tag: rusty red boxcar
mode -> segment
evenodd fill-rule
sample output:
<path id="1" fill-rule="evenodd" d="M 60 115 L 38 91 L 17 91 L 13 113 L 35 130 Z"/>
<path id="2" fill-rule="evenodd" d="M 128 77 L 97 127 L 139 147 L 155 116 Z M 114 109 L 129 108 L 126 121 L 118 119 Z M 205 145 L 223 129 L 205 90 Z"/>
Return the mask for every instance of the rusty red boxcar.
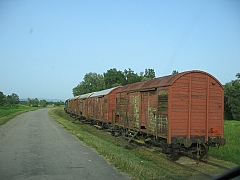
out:
<path id="1" fill-rule="evenodd" d="M 99 120 L 100 123 L 101 121 L 101 125 L 112 123 L 113 120 L 115 115 L 115 107 L 116 91 L 117 91 L 119 87 L 116 87 L 108 89 L 93 93 L 87 100 L 88 104 L 88 117 L 94 120 Z"/>
<path id="2" fill-rule="evenodd" d="M 88 108 L 87 102 L 87 98 L 88 98 L 94 93 L 89 93 L 85 94 L 78 96 L 77 100 L 78 102 L 77 117 L 80 118 L 84 117 L 88 117 L 88 110 L 87 106 Z"/>
<path id="3" fill-rule="evenodd" d="M 170 158 L 177 159 L 179 152 L 184 151 L 188 148 L 199 158 L 206 154 L 206 146 L 218 144 L 223 145 L 225 144 L 225 140 L 223 137 L 224 115 L 224 89 L 220 82 L 214 77 L 206 72 L 198 71 L 189 71 L 181 73 L 153 79 L 151 80 L 132 84 L 121 87 L 117 93 L 115 123 L 124 128 L 129 128 L 147 135 L 146 139 L 152 136 L 152 140 L 161 139 L 165 140 L 165 153 L 169 153 Z"/>
<path id="4" fill-rule="evenodd" d="M 67 100 L 68 107 L 67 108 L 68 113 L 72 116 L 75 116 L 76 114 L 76 101 L 75 101 L 77 97 L 74 97 Z"/>

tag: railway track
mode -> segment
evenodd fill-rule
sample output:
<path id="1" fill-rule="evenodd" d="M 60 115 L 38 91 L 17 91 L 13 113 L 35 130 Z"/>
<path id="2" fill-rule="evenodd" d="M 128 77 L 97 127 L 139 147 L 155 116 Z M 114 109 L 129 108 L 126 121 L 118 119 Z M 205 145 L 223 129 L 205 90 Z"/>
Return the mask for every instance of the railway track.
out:
<path id="1" fill-rule="evenodd" d="M 231 168 L 218 164 L 215 163 L 210 161 L 202 160 L 197 161 L 196 159 L 189 157 L 184 156 L 184 157 L 176 162 L 177 164 L 182 165 L 201 174 L 207 179 L 211 179 L 231 169 Z M 183 160 L 184 159 L 186 160 Z"/>
<path id="2" fill-rule="evenodd" d="M 230 170 L 231 168 L 226 167 L 212 162 L 208 161 L 200 160 L 200 162 L 210 165 L 221 168 L 225 170 Z"/>
<path id="3" fill-rule="evenodd" d="M 191 167 L 192 166 L 187 166 L 183 164 L 173 161 L 171 162 L 174 163 L 180 166 L 182 166 L 192 171 L 194 175 L 194 177 L 198 177 L 202 179 L 210 179 L 214 178 L 214 176 L 205 172 L 202 171 L 197 168 Z"/>
<path id="4" fill-rule="evenodd" d="M 165 159 L 169 161 L 169 163 L 173 164 L 174 165 L 180 166 L 184 168 L 192 175 L 190 178 L 191 179 L 212 179 L 220 174 L 221 174 L 231 169 L 232 168 L 224 166 L 220 164 L 219 164 L 209 161 L 203 160 L 199 160 L 199 162 L 195 159 L 190 157 L 184 156 L 183 156 L 177 161 L 171 161 L 166 158 Z M 141 150 L 148 151 L 154 153 L 152 148 L 150 148 L 143 146 L 142 145 Z M 158 148 L 158 151 L 161 151 L 161 148 Z M 154 146 L 155 150 L 156 152 L 156 148 Z"/>

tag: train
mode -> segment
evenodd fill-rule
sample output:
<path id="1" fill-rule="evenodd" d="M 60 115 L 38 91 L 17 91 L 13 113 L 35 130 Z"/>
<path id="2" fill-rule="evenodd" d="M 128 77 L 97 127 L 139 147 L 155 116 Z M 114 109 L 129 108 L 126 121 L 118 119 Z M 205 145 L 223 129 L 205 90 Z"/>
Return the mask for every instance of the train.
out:
<path id="1" fill-rule="evenodd" d="M 159 146 L 169 159 L 174 161 L 179 159 L 183 155 L 189 154 L 198 160 L 207 155 L 210 147 L 215 147 L 224 146 L 226 143 L 224 136 L 224 88 L 220 82 L 212 75 L 206 72 L 198 70 L 192 70 L 176 74 L 160 77 L 145 81 L 111 88 L 96 92 L 92 92 L 67 99 L 65 103 L 65 112 L 81 121 L 90 123 L 99 129 L 106 129 L 114 136 L 123 136 L 126 140 L 126 144 L 135 141 L 142 144 Z"/>

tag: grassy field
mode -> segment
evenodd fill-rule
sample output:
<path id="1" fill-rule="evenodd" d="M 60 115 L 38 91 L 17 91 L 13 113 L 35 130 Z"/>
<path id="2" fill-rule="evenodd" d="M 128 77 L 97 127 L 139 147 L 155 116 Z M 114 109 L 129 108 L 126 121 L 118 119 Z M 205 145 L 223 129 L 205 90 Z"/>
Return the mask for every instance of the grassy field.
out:
<path id="1" fill-rule="evenodd" d="M 62 124 L 65 128 L 73 134 L 77 136 L 80 140 L 88 146 L 94 148 L 98 153 L 104 157 L 114 166 L 119 170 L 124 173 L 128 174 L 133 179 L 143 180 L 154 179 L 188 179 L 192 176 L 192 172 L 185 168 L 181 166 L 177 166 L 176 164 L 166 160 L 165 156 L 154 149 L 151 150 L 156 152 L 153 153 L 138 146 L 129 146 L 126 148 L 122 147 L 125 142 L 121 136 L 117 138 L 112 136 L 108 133 L 101 130 L 97 130 L 95 127 L 84 124 L 78 121 L 73 122 L 73 118 L 69 117 L 62 109 L 55 109 L 48 112 L 57 121 Z"/>
<path id="2" fill-rule="evenodd" d="M 225 121 L 224 130 L 224 137 L 226 140 L 226 145 L 222 147 L 218 148 L 210 148 L 210 156 L 211 156 L 228 161 L 235 162 L 233 163 L 240 164 L 240 121 Z"/>
<path id="3" fill-rule="evenodd" d="M 0 125 L 3 125 L 4 124 L 11 119 L 20 114 L 25 112 L 38 109 L 37 107 L 32 107 L 21 105 L 6 105 L 4 106 L 0 106 Z"/>

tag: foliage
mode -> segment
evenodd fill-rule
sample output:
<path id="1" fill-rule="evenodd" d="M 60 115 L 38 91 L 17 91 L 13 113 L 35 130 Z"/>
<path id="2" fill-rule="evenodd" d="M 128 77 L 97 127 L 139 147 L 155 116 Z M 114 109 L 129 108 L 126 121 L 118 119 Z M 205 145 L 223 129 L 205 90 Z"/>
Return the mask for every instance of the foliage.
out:
<path id="1" fill-rule="evenodd" d="M 18 104 L 19 102 L 19 96 L 17 94 L 13 93 L 11 94 L 13 95 L 8 95 L 7 98 L 7 103 L 10 104 Z"/>
<path id="2" fill-rule="evenodd" d="M 110 88 L 118 86 L 124 85 L 126 84 L 126 80 L 124 75 L 122 71 L 119 71 L 115 68 L 111 69 L 106 71 L 108 72 L 104 73 L 104 81 L 107 89 Z"/>
<path id="3" fill-rule="evenodd" d="M 4 106 L 4 105 L 6 102 L 6 96 L 2 93 L 4 92 L 0 92 L 0 106 Z"/>
<path id="4" fill-rule="evenodd" d="M 6 104 L 18 104 L 19 102 L 19 96 L 17 94 L 13 93 L 11 95 L 7 95 L 7 96 L 2 93 L 4 92 L 0 92 L 0 106 L 4 106 Z"/>
<path id="5" fill-rule="evenodd" d="M 140 72 L 140 74 L 135 73 L 131 68 L 125 69 L 123 72 L 116 69 L 117 68 L 112 68 L 114 69 L 107 70 L 107 72 L 102 75 L 95 73 L 91 73 L 93 72 L 88 73 L 84 76 L 84 80 L 77 85 L 77 86 L 73 88 L 73 95 L 76 96 L 87 93 L 94 92 L 118 86 L 120 86 L 137 82 L 139 82 L 155 78 L 155 74 L 154 69 L 145 69 L 145 74 L 144 72 Z"/>
<path id="6" fill-rule="evenodd" d="M 132 68 L 128 68 L 128 71 L 126 68 L 124 71 L 124 75 L 126 80 L 126 84 L 131 84 L 136 82 L 140 82 L 141 80 L 141 76 L 139 76 L 136 72 L 135 74 L 133 70 L 130 69 Z"/>
<path id="7" fill-rule="evenodd" d="M 66 104 L 62 101 L 57 101 L 59 102 L 47 102 L 47 104 L 56 106 L 61 107 L 59 106 L 64 105 Z"/>
<path id="8" fill-rule="evenodd" d="M 172 75 L 174 74 L 178 74 L 179 72 L 177 70 L 173 70 Z"/>
<path id="9" fill-rule="evenodd" d="M 47 105 L 47 101 L 43 99 L 44 100 L 40 100 L 39 103 L 40 107 L 46 107 Z"/>
<path id="10" fill-rule="evenodd" d="M 140 75 L 142 80 L 140 81 L 144 81 L 149 80 L 155 78 L 155 73 L 154 69 L 145 69 L 145 74 L 142 72 L 140 72 Z"/>
<path id="11" fill-rule="evenodd" d="M 29 98 L 27 98 L 27 102 L 26 102 L 28 106 L 31 106 L 32 102 L 33 101 Z"/>
<path id="12" fill-rule="evenodd" d="M 35 98 L 31 100 L 31 106 L 36 107 L 38 107 L 39 103 L 39 102 L 38 98 Z"/>
<path id="13" fill-rule="evenodd" d="M 73 87 L 73 95 L 75 96 L 92 92 L 99 91 L 105 89 L 105 84 L 103 75 L 102 75 L 95 73 L 89 72 L 91 73 L 87 73 L 84 77 L 84 81 L 80 82 L 74 89 Z"/>
<path id="14" fill-rule="evenodd" d="M 228 119 L 240 120 L 240 74 L 239 72 L 236 76 L 237 78 L 236 80 L 232 80 L 231 82 L 226 83 L 224 87 L 225 87 L 224 96 L 225 94 L 225 105 L 224 103 L 225 111 L 225 118 Z"/>
<path id="15" fill-rule="evenodd" d="M 237 164 L 240 164 L 240 148 L 239 150 L 240 142 L 240 122 L 232 120 L 233 121 L 225 121 L 224 124 L 224 137 L 226 140 L 226 145 L 222 147 L 216 148 L 210 148 L 210 155 L 214 157 L 219 158 L 224 160 L 233 162 Z"/>

